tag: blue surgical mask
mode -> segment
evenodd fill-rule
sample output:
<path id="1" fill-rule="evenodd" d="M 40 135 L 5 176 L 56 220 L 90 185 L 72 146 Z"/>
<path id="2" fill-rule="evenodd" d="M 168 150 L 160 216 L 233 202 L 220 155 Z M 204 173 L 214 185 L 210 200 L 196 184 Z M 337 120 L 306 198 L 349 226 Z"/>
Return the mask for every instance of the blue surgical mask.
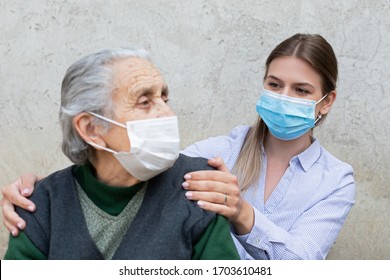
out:
<path id="1" fill-rule="evenodd" d="M 291 97 L 284 95 L 275 93 L 265 89 L 263 89 L 259 99 L 256 104 L 256 108 L 258 113 L 267 126 L 272 135 L 281 140 L 292 140 L 301 136 L 310 130 L 320 118 L 315 119 L 315 110 L 316 104 L 320 103 L 327 95 L 326 95 L 317 102 L 312 100 Z"/>

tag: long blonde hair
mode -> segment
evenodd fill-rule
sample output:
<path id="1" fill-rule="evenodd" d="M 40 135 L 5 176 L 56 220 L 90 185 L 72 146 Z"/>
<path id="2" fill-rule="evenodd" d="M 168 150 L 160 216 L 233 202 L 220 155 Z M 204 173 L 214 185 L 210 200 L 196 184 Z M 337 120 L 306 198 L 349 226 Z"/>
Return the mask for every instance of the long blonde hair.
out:
<path id="1" fill-rule="evenodd" d="M 336 89 L 336 85 L 338 76 L 338 70 L 337 59 L 331 46 L 322 36 L 315 34 L 296 34 L 277 45 L 267 58 L 264 79 L 267 77 L 270 64 L 275 59 L 280 57 L 293 56 L 306 61 L 320 75 L 322 82 L 323 95 Z M 237 177 L 242 191 L 245 192 L 248 188 L 259 180 L 262 162 L 262 152 L 264 140 L 268 130 L 265 124 L 259 116 L 256 123 L 250 128 L 242 146 L 236 162 L 232 171 Z"/>

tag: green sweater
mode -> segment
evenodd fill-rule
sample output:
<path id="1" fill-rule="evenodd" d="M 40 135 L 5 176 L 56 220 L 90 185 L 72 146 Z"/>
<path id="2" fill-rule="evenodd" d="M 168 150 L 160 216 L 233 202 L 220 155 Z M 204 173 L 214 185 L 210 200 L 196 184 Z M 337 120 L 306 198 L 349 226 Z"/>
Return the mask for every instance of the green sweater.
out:
<path id="1" fill-rule="evenodd" d="M 93 174 L 93 170 L 90 165 L 83 165 L 74 169 L 74 175 L 77 181 L 90 200 L 99 208 L 109 215 L 116 216 L 122 212 L 134 196 L 141 188 L 143 183 L 127 188 L 112 187 L 104 184 L 98 181 Z M 220 215 L 216 215 L 215 219 L 211 222 L 199 241 L 195 245 L 193 249 L 193 255 L 192 259 L 240 259 L 235 247 L 230 235 L 230 226 L 226 219 Z M 10 236 L 8 249 L 5 255 L 4 259 L 38 259 L 43 260 L 47 258 L 33 243 L 23 231 L 16 237 Z"/>

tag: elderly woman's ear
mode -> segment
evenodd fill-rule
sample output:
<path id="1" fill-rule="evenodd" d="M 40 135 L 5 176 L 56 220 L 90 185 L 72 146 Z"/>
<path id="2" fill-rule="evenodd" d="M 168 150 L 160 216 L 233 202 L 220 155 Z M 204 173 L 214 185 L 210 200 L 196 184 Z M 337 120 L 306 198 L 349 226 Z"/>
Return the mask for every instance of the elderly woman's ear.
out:
<path id="1" fill-rule="evenodd" d="M 85 142 L 89 143 L 89 142 L 105 147 L 106 145 L 105 141 L 101 138 L 102 131 L 103 129 L 99 126 L 93 124 L 94 117 L 88 113 L 84 112 L 77 115 L 73 118 L 73 125 L 79 135 Z"/>

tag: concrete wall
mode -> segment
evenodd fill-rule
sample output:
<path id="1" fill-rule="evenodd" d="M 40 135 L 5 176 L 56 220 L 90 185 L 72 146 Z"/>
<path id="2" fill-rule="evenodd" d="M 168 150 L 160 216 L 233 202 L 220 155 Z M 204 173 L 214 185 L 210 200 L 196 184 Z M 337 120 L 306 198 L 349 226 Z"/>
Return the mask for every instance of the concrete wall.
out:
<path id="1" fill-rule="evenodd" d="M 390 0 L 347 0 L 343 1 L 321 0 L 270 0 L 222 1 L 198 0 L 193 1 L 171 0 L 130 1 L 74 0 L 54 0 L 12 1 L 0 0 L 0 182 L 1 187 L 26 172 L 46 175 L 70 163 L 62 154 L 59 147 L 61 137 L 57 120 L 59 105 L 59 88 L 64 72 L 68 66 L 82 55 L 107 47 L 128 46 L 148 48 L 170 85 L 172 105 L 179 115 L 183 146 L 200 139 L 227 132 L 236 125 L 252 123 L 256 116 L 255 105 L 261 87 L 265 58 L 276 44 L 297 32 L 320 33 L 333 45 L 340 63 L 340 80 L 338 86 L 338 99 L 328 119 L 316 133 L 322 144 L 336 156 L 354 166 L 357 185 L 357 201 L 328 259 L 390 259 L 390 250 L 389 155 L 390 57 Z M 7 232 L 1 227 L 0 256 L 4 252 L 8 238 Z"/>

